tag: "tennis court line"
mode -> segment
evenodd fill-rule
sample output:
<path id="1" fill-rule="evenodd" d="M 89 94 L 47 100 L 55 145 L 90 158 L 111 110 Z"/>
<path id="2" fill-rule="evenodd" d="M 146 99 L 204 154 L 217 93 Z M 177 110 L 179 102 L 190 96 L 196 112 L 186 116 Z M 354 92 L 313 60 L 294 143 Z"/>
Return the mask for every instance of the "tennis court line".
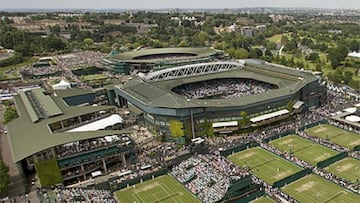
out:
<path id="1" fill-rule="evenodd" d="M 273 158 L 269 160 L 260 164 L 254 166 L 250 169 L 254 169 L 260 167 L 273 161 L 277 159 Z"/>
<path id="2" fill-rule="evenodd" d="M 293 153 L 295 153 L 303 150 L 313 146 L 313 144 L 310 144 L 304 147 L 293 151 Z"/>

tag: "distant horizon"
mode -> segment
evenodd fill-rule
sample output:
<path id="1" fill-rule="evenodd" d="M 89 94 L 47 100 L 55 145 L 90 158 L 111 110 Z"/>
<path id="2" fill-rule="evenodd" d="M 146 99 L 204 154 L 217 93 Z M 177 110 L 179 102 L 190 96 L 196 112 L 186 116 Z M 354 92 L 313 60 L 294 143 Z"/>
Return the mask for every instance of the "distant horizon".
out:
<path id="1" fill-rule="evenodd" d="M 60 12 L 65 11 L 69 12 L 84 11 L 151 11 L 174 10 L 178 9 L 183 10 L 231 10 L 258 9 L 274 9 L 295 10 L 304 10 L 308 9 L 313 10 L 353 10 L 360 11 L 360 8 L 328 8 L 306 7 L 257 7 L 253 6 L 255 7 L 249 7 L 227 8 L 174 8 L 120 8 L 0 8 L 0 12 L 21 12 L 42 11 L 49 11 Z"/>
<path id="2" fill-rule="evenodd" d="M 125 0 L 83 0 L 79 1 L 69 0 L 0 0 L 0 10 L 153 10 L 176 9 L 231 9 L 254 8 L 278 8 L 289 9 L 293 8 L 304 9 L 308 8 L 315 9 L 352 9 L 356 10 L 360 9 L 360 0 L 277 0 L 259 0 L 255 1 L 251 0 L 185 0 L 178 1 L 174 0 L 135 0 L 131 1 Z"/>

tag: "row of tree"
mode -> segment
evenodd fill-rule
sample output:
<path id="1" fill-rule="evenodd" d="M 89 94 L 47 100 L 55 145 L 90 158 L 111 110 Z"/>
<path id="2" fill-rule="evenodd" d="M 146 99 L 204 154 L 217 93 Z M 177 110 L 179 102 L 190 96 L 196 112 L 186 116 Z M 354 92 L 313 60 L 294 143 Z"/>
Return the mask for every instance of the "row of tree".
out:
<path id="1" fill-rule="evenodd" d="M 10 181 L 9 171 L 9 167 L 0 159 L 0 198 L 5 197 L 8 195 L 8 188 Z"/>

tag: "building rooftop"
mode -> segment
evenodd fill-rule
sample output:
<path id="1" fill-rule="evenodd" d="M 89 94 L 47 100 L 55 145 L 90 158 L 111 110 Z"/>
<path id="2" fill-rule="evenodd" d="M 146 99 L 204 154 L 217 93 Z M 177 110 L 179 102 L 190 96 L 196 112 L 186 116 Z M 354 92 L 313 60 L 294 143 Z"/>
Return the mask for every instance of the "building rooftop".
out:
<path id="1" fill-rule="evenodd" d="M 52 95 L 48 95 L 46 99 L 41 98 L 41 101 L 52 103 L 45 108 L 52 109 L 50 112 L 56 112 L 53 110 L 61 111 L 62 114 L 51 117 L 46 117 L 34 123 L 32 117 L 34 117 L 33 112 L 29 112 L 27 109 L 29 107 L 20 95 L 14 96 L 14 99 L 19 116 L 20 117 L 7 124 L 9 140 L 9 143 L 12 150 L 12 154 L 14 162 L 17 162 L 33 154 L 55 146 L 71 142 L 110 135 L 125 133 L 125 131 L 113 130 L 90 131 L 82 132 L 57 132 L 53 133 L 50 129 L 48 125 L 52 123 L 90 113 L 113 109 L 115 106 L 69 106 L 63 101 L 63 97 L 59 96 L 60 95 L 75 96 L 74 91 L 70 90 L 71 94 L 64 92 L 68 90 L 62 90 L 61 93 L 57 92 L 56 96 Z M 39 94 L 43 90 L 39 88 Z"/>
<path id="2" fill-rule="evenodd" d="M 161 61 L 168 61 L 186 59 L 193 59 L 200 58 L 209 57 L 215 54 L 222 52 L 222 51 L 211 48 L 206 47 L 202 48 L 182 47 L 175 48 L 164 48 L 146 49 L 135 51 L 124 52 L 109 56 L 108 58 L 112 60 L 118 61 L 131 62 L 135 63 L 142 62 L 142 63 L 147 62 L 149 63 Z"/>
<path id="3" fill-rule="evenodd" d="M 139 78 L 134 78 L 124 85 L 120 85 L 114 86 L 120 91 L 124 92 L 138 101 L 146 105 L 156 107 L 178 108 L 201 107 L 222 107 L 248 105 L 257 102 L 265 101 L 271 99 L 284 97 L 298 90 L 308 83 L 318 79 L 310 73 L 299 71 L 295 69 L 277 67 L 267 64 L 263 64 L 247 63 L 245 67 L 241 69 L 207 74 L 194 77 L 190 77 L 153 82 L 146 82 Z M 276 89 L 272 89 L 263 93 L 236 98 L 226 99 L 187 99 L 181 95 L 170 91 L 175 87 L 184 84 L 220 78 L 248 78 L 276 85 L 280 88 Z"/>

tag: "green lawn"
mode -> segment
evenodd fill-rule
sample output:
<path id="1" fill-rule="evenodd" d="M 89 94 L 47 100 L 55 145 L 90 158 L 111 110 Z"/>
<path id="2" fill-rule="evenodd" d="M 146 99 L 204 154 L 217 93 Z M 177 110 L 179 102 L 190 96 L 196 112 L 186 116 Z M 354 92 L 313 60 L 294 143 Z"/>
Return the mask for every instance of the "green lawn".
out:
<path id="1" fill-rule="evenodd" d="M 258 198 L 250 202 L 251 203 L 276 203 L 276 201 L 267 196 L 263 196 L 263 197 Z"/>
<path id="2" fill-rule="evenodd" d="M 62 178 L 61 173 L 59 169 L 58 162 L 54 159 L 47 161 L 43 161 L 35 163 L 35 168 L 37 172 L 41 185 L 41 186 L 46 187 L 54 186 L 55 184 L 62 183 Z"/>
<path id="3" fill-rule="evenodd" d="M 157 203 L 161 202 L 162 203 L 200 203 L 200 201 L 191 193 L 185 189 L 183 185 L 182 185 L 172 177 L 168 175 L 164 175 L 156 178 L 152 180 L 149 180 L 144 182 L 116 192 L 115 194 L 118 200 L 122 203 Z"/>
<path id="4" fill-rule="evenodd" d="M 335 175 L 349 181 L 354 182 L 357 180 L 360 180 L 360 160 L 353 158 L 348 157 L 341 160 L 325 168 L 325 170 L 330 172 Z"/>
<path id="5" fill-rule="evenodd" d="M 296 135 L 288 135 L 288 136 L 272 141 L 269 144 L 279 149 L 279 150 L 288 152 L 291 150 L 294 155 L 302 160 L 303 160 L 315 166 L 319 162 L 323 161 L 340 153 L 336 151 L 313 142 L 304 138 L 300 137 Z"/>
<path id="6" fill-rule="evenodd" d="M 272 185 L 275 182 L 283 179 L 302 170 L 302 168 L 278 156 L 259 147 L 255 147 L 233 154 L 228 157 L 229 160 L 241 167 L 245 165 L 250 167 L 251 172 L 259 178 Z"/>
<path id="7" fill-rule="evenodd" d="M 276 43 L 281 41 L 282 36 L 287 35 L 288 37 L 293 33 L 284 33 L 280 34 L 276 34 L 271 37 L 270 37 L 266 39 L 272 42 L 275 42 Z"/>
<path id="8" fill-rule="evenodd" d="M 86 81 L 99 80 L 103 80 L 108 78 L 108 76 L 103 74 L 94 74 L 92 75 L 85 75 L 78 77 L 81 79 L 79 80 Z"/>
<path id="9" fill-rule="evenodd" d="M 307 176 L 292 183 L 282 188 L 281 190 L 300 202 L 303 203 L 323 202 L 332 203 L 355 203 L 359 202 L 360 196 L 354 193 L 349 191 L 342 187 L 338 185 L 319 176 L 311 174 Z"/>
<path id="10" fill-rule="evenodd" d="M 305 66 L 307 63 L 308 68 L 306 69 L 311 70 L 315 70 L 316 64 L 318 63 L 314 63 L 305 59 L 305 56 L 307 56 L 303 54 L 298 58 L 294 56 L 296 55 L 286 53 L 282 53 L 281 57 L 282 56 L 283 56 L 287 59 L 285 60 L 291 60 L 292 57 L 294 57 L 294 62 L 303 62 Z M 323 72 L 323 76 L 327 76 L 330 72 L 334 72 L 335 70 L 330 66 L 330 62 L 328 61 L 327 60 L 327 54 L 323 53 L 324 52 L 319 52 L 319 58 L 323 61 L 325 61 L 325 66 L 323 65 L 321 65 L 321 71 Z M 360 76 L 356 76 L 356 74 L 357 68 L 347 67 L 340 66 L 342 72 L 349 71 L 353 73 L 354 73 L 353 79 L 359 81 L 360 81 Z M 307 66 L 303 67 L 306 68 L 306 67 Z"/>
<path id="11" fill-rule="evenodd" d="M 22 63 L 17 64 L 4 67 L 0 67 L 0 74 L 2 78 L 1 79 L 17 78 L 20 77 L 20 76 L 18 72 L 18 68 L 19 69 L 26 66 L 30 65 L 38 60 L 38 57 L 33 57 L 27 60 Z M 9 70 L 14 70 L 11 73 L 5 74 L 6 70 L 7 71 Z"/>
<path id="12" fill-rule="evenodd" d="M 353 133 L 337 127 L 325 124 L 323 125 L 316 126 L 314 127 L 306 130 L 306 132 L 313 136 L 319 137 L 321 138 L 328 139 L 332 142 L 352 150 L 356 146 L 360 145 L 360 135 Z"/>

